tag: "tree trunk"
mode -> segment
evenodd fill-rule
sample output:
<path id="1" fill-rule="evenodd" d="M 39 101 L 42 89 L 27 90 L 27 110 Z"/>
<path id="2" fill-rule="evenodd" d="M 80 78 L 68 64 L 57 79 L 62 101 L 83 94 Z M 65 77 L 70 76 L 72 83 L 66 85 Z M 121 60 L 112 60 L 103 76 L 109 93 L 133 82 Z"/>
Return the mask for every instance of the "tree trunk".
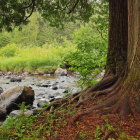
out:
<path id="1" fill-rule="evenodd" d="M 93 107 L 93 109 L 97 109 L 106 108 L 101 111 L 104 113 L 118 113 L 123 116 L 125 116 L 131 114 L 136 114 L 140 113 L 140 1 L 138 0 L 115 0 L 117 1 L 110 0 L 110 35 L 109 33 L 110 38 L 109 42 L 110 42 L 107 66 L 107 73 L 108 75 L 108 71 L 116 75 L 117 75 L 118 79 L 121 79 L 108 95 L 106 100 L 105 100 L 103 104 Z"/>
<path id="2" fill-rule="evenodd" d="M 106 95 L 103 103 L 92 107 L 83 111 L 79 112 L 75 117 L 74 115 L 73 121 L 74 121 L 81 116 L 88 113 L 91 113 L 91 111 L 96 110 L 103 114 L 108 113 L 117 113 L 122 116 L 126 116 L 130 114 L 140 114 L 140 0 L 109 0 L 110 8 L 110 22 L 109 39 L 109 43 L 108 56 L 105 76 L 101 82 L 88 90 L 82 94 L 84 100 L 78 104 L 78 107 L 85 103 L 89 98 L 88 97 L 92 98 L 101 95 Z"/>
<path id="3" fill-rule="evenodd" d="M 106 70 L 106 75 L 111 74 L 119 76 L 124 74 L 125 70 L 126 70 L 127 56 L 128 37 L 128 4 L 127 0 L 109 0 L 109 37 L 109 45 L 107 61 Z"/>

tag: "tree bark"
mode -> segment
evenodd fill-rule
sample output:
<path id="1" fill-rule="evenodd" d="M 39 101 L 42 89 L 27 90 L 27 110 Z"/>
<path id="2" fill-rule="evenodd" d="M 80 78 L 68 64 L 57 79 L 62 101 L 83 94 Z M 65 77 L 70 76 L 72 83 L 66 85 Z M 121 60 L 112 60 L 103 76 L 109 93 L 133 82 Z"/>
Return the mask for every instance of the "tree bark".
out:
<path id="1" fill-rule="evenodd" d="M 93 107 L 93 109 L 96 109 L 107 108 L 102 110 L 102 113 L 118 113 L 123 116 L 125 116 L 131 114 L 136 114 L 140 113 L 140 1 L 138 0 L 115 0 L 117 1 L 110 0 L 110 24 L 109 45 L 109 50 L 107 66 L 107 72 L 106 74 L 112 73 L 116 75 L 120 79 L 121 79 L 117 86 L 113 88 L 112 92 L 108 94 L 107 98 L 104 102 L 103 104 Z"/>
<path id="2" fill-rule="evenodd" d="M 107 61 L 106 70 L 106 75 L 111 74 L 119 76 L 124 74 L 126 69 L 127 58 L 128 34 L 128 4 L 127 0 L 109 0 L 109 37 L 109 44 Z"/>
<path id="3" fill-rule="evenodd" d="M 117 113 L 124 117 L 131 114 L 135 115 L 140 113 L 140 0 L 109 0 L 110 8 L 110 22 L 109 39 L 109 43 L 108 56 L 105 76 L 101 82 L 83 94 L 82 94 L 86 99 L 82 102 L 88 101 L 86 97 L 88 96 L 91 98 L 95 97 L 96 94 L 101 95 L 106 95 L 104 102 L 98 105 L 92 107 L 83 111 L 81 111 L 76 115 L 74 116 L 73 121 L 78 120 L 76 119 L 85 114 L 90 113 L 94 110 L 98 110 L 100 114 L 113 113 Z M 117 80 L 113 80 L 113 79 L 115 75 L 116 79 Z M 113 78 L 108 78 L 112 76 Z M 82 101 L 81 103 L 77 105 L 81 105 Z"/>

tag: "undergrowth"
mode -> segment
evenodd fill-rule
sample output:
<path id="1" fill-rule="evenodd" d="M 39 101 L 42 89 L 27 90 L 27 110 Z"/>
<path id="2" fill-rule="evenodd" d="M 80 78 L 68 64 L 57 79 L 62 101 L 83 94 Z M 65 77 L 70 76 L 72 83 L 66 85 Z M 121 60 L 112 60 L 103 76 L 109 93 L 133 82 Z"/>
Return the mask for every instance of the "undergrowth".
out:
<path id="1" fill-rule="evenodd" d="M 67 124 L 66 118 L 75 114 L 77 112 L 71 107 L 64 107 L 66 108 L 61 108 L 52 113 L 48 112 L 44 112 L 35 116 L 31 116 L 29 117 L 22 115 L 23 116 L 13 117 L 8 117 L 8 118 L 4 124 L 0 127 L 0 140 L 17 140 L 21 139 L 28 140 L 35 140 L 44 139 L 44 140 L 49 137 L 50 137 L 54 138 L 58 136 L 60 132 L 59 132 L 61 128 L 64 128 Z"/>

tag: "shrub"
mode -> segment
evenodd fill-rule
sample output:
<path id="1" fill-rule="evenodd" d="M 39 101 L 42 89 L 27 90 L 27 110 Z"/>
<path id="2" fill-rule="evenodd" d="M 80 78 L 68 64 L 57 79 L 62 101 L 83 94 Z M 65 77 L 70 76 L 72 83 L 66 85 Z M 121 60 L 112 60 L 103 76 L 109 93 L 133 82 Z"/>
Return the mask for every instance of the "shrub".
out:
<path id="1" fill-rule="evenodd" d="M 87 26 L 83 26 L 78 30 L 74 33 L 73 38 L 75 42 L 77 49 L 77 50 L 69 55 L 65 58 L 65 63 L 68 63 L 72 67 L 69 69 L 79 72 L 80 76 L 80 85 L 87 86 L 92 86 L 95 81 L 93 78 L 93 76 L 98 74 L 104 67 L 106 60 L 106 54 L 107 42 L 103 41 L 98 33 L 95 31 L 90 27 L 86 25 Z"/>
<path id="2" fill-rule="evenodd" d="M 12 57 L 18 54 L 17 53 L 18 48 L 16 44 L 8 44 L 10 45 L 6 45 L 6 46 L 1 48 L 0 51 L 0 55 L 4 57 Z"/>

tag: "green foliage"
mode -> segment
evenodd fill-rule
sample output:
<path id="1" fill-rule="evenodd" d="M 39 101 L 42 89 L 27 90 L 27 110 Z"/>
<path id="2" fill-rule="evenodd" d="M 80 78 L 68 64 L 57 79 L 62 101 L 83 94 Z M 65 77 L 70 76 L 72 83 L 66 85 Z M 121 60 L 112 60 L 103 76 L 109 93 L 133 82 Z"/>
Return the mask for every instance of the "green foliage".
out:
<path id="1" fill-rule="evenodd" d="M 76 112 L 73 108 L 67 107 L 63 108 L 56 109 L 54 113 L 44 112 L 43 113 L 38 115 L 39 116 L 32 116 L 28 117 L 24 116 L 13 117 L 9 117 L 6 121 L 0 128 L 0 140 L 10 140 L 15 139 L 13 140 L 25 139 L 30 140 L 39 139 L 43 139 L 45 140 L 47 136 L 48 137 L 56 138 L 59 133 L 59 129 L 62 128 L 64 128 L 67 124 L 66 120 L 64 119 L 70 116 L 74 113 L 74 111 Z"/>
<path id="2" fill-rule="evenodd" d="M 27 0 L 13 0 L 15 1 L 8 0 L 4 0 L 0 2 L 0 7 L 1 11 L 0 16 L 0 29 L 4 28 L 9 31 L 10 31 L 16 26 L 20 26 L 18 25 L 25 24 L 25 26 L 28 22 L 28 18 L 32 15 L 33 11 L 39 11 L 43 18 L 48 20 L 51 26 L 59 27 L 61 26 L 62 27 L 64 22 L 79 20 L 82 20 L 87 21 L 91 15 L 92 13 L 92 6 L 90 1 L 90 3 L 84 0 L 78 1 L 70 0 L 72 1 L 66 0 L 52 0 L 54 1 L 46 0 L 31 0 L 33 1 Z"/>
<path id="3" fill-rule="evenodd" d="M 82 85 L 91 86 L 95 82 L 93 78 L 96 75 L 100 73 L 100 72 L 104 67 L 106 60 L 106 54 L 107 42 L 103 41 L 97 32 L 87 25 L 90 25 L 88 24 L 84 26 L 83 26 L 78 30 L 74 33 L 73 38 L 75 42 L 77 49 L 76 51 L 68 56 L 66 60 L 66 63 L 68 63 L 72 66 L 71 69 L 79 72 L 81 79 L 80 81 Z"/>
<path id="4" fill-rule="evenodd" d="M 20 117 L 10 117 L 6 119 L 6 123 L 5 121 L 4 124 L 1 126 L 0 131 L 0 139 L 3 140 L 10 139 L 14 139 L 15 136 L 15 139 L 21 139 L 24 135 L 25 131 L 30 127 L 32 123 L 35 118 L 34 116 L 30 117 L 22 116 L 18 116 Z"/>
<path id="5" fill-rule="evenodd" d="M 105 124 L 100 126 L 96 126 L 96 131 L 95 129 L 94 136 L 95 140 L 100 140 L 104 138 L 104 134 L 106 134 L 106 132 L 113 132 L 111 136 L 112 137 L 107 139 L 111 140 L 109 139 L 114 140 L 118 139 L 125 140 L 137 140 L 137 139 L 128 135 L 123 132 L 119 132 L 116 130 L 115 129 L 109 122 L 108 119 L 104 119 L 105 123 Z"/>
<path id="6" fill-rule="evenodd" d="M 8 35 L 3 33 L 1 33 L 0 36 L 0 48 L 3 47 L 4 47 L 8 44 L 10 43 L 10 39 Z"/>
<path id="7" fill-rule="evenodd" d="M 15 28 L 14 28 L 12 32 L 8 32 L 4 30 L 3 31 L 0 35 L 0 47 L 3 47 L 10 43 L 18 44 L 19 45 L 23 47 L 27 47 L 30 46 L 32 47 L 37 46 L 41 46 L 47 43 L 56 46 L 65 45 L 67 41 L 68 40 L 72 40 L 71 35 L 75 29 L 79 28 L 79 24 L 81 24 L 77 21 L 76 23 L 72 23 L 72 22 L 66 24 L 64 29 L 62 29 L 54 27 L 50 27 L 48 21 L 45 21 L 38 12 L 35 12 L 30 19 L 30 21 L 28 25 L 22 25 L 20 31 L 17 27 Z"/>
<path id="8" fill-rule="evenodd" d="M 108 1 L 98 1 L 100 2 L 94 1 L 92 4 L 93 15 L 91 17 L 89 22 L 84 25 L 81 25 L 80 29 L 74 32 L 73 37 L 74 42 L 76 45 L 77 50 L 73 53 L 68 56 L 65 60 L 67 61 L 65 61 L 67 64 L 68 62 L 71 67 L 70 69 L 76 71 L 81 75 L 79 83 L 85 87 L 86 86 L 90 86 L 97 83 L 97 81 L 93 78 L 97 75 L 103 70 L 106 62 L 107 47 L 108 43 L 107 44 L 108 32 Z"/>
<path id="9" fill-rule="evenodd" d="M 0 53 L 1 55 L 0 60 L 4 60 L 2 61 L 0 61 L 0 70 L 5 71 L 9 71 L 20 72 L 24 71 L 33 72 L 40 72 L 38 73 L 50 72 L 54 71 L 57 68 L 61 66 L 59 65 L 63 65 L 63 61 L 64 57 L 70 53 L 74 50 L 74 46 L 64 47 L 58 46 L 60 47 L 55 47 L 48 45 L 47 44 L 42 47 L 38 47 L 22 48 L 16 46 L 18 45 L 11 44 L 13 45 L 9 45 L 1 49 L 0 48 Z"/>
<path id="10" fill-rule="evenodd" d="M 6 46 L 1 48 L 0 51 L 0 56 L 7 57 L 13 57 L 17 55 L 18 48 L 17 45 L 13 44 L 10 44 L 6 45 Z"/>
<path id="11" fill-rule="evenodd" d="M 95 131 L 94 136 L 96 140 L 100 140 L 100 136 L 102 135 L 100 126 L 97 126 Z"/>
<path id="12" fill-rule="evenodd" d="M 26 105 L 25 101 L 24 103 L 23 101 L 19 106 L 20 109 L 18 109 L 24 113 L 26 109 L 27 109 L 31 106 L 30 105 Z"/>

